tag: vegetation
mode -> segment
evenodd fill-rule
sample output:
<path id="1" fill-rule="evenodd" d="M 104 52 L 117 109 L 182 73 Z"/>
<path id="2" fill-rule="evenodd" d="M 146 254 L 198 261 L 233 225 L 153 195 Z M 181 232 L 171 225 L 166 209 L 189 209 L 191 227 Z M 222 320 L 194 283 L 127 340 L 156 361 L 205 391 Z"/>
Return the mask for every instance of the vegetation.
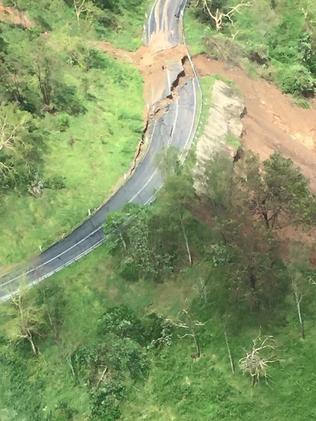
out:
<path id="1" fill-rule="evenodd" d="M 316 83 L 315 52 L 316 32 L 315 28 L 316 10 L 315 2 L 307 0 L 275 0 L 246 1 L 224 0 L 217 1 L 209 0 L 199 0 L 193 3 L 187 18 L 188 26 L 188 40 L 192 48 L 193 53 L 205 52 L 214 57 L 234 62 L 249 70 L 277 83 L 284 92 L 299 96 L 309 97 L 314 95 Z"/>
<path id="2" fill-rule="evenodd" d="M 286 420 L 294 410 L 298 421 L 313 417 L 313 391 L 315 380 L 311 363 L 316 344 L 313 326 L 315 312 L 314 287 L 316 272 L 310 264 L 307 246 L 293 244 L 291 253 L 285 253 L 281 233 L 284 224 L 295 225 L 305 229 L 315 225 L 315 197 L 309 192 L 308 183 L 290 161 L 275 153 L 262 167 L 255 155 L 249 154 L 234 164 L 221 154 L 210 163 L 205 180 L 205 195 L 196 196 L 193 178 L 195 162 L 192 158 L 185 167 L 176 165 L 168 170 L 167 182 L 155 205 L 148 207 L 131 207 L 111 216 L 104 229 L 113 233 L 106 245 L 82 262 L 29 292 L 23 292 L 9 304 L 1 307 L 1 339 L 0 364 L 3 375 L 1 402 L 3 413 L 8 419 L 70 420 L 159 419 L 233 419 L 242 420 L 259 419 Z M 296 252 L 296 247 L 306 248 L 306 258 Z M 301 322 L 305 324 L 303 336 Z"/>
<path id="3" fill-rule="evenodd" d="M 16 6 L 27 13 L 32 25 L 29 29 L 0 22 L 0 166 L 1 234 L 0 259 L 2 265 L 20 262 L 26 257 L 36 254 L 76 226 L 95 208 L 101 204 L 122 175 L 128 170 L 143 128 L 142 80 L 138 72 L 130 66 L 116 61 L 95 49 L 97 40 L 110 34 L 125 43 L 126 34 L 121 29 L 123 21 L 135 38 L 130 37 L 134 47 L 141 40 L 142 24 L 137 25 L 143 14 L 131 8 L 128 2 L 114 3 L 110 8 L 120 6 L 118 11 L 108 11 L 109 6 L 85 1 L 86 6 L 93 7 L 93 13 L 83 12 L 78 24 L 73 3 L 56 0 L 52 2 L 21 0 L 17 2 L 6 1 L 7 5 Z M 117 17 L 109 27 L 104 20 L 110 12 Z M 142 10 L 146 7 L 143 1 Z"/>
<path id="4" fill-rule="evenodd" d="M 221 153 L 212 159 L 201 180 L 196 180 L 195 159 L 192 155 L 184 166 L 177 162 L 174 151 L 168 151 L 162 166 L 166 182 L 153 206 L 129 206 L 109 217 L 104 227 L 108 242 L 85 259 L 29 291 L 22 284 L 19 293 L 0 307 L 0 419 L 4 421 L 26 421 L 199 420 L 300 420 L 315 419 L 314 391 L 316 386 L 314 359 L 316 349 L 315 320 L 315 292 L 316 276 L 313 239 L 304 244 L 304 234 L 316 226 L 316 197 L 310 191 L 308 182 L 291 161 L 276 153 L 263 163 L 252 153 L 239 153 L 234 160 Z M 27 11 L 34 25 L 29 29 L 0 23 L 0 123 L 1 261 L 10 263 L 46 245 L 56 237 L 60 226 L 66 231 L 83 218 L 87 210 L 96 206 L 127 167 L 140 134 L 142 105 L 140 77 L 133 69 L 111 59 L 94 48 L 96 39 L 105 38 L 122 47 L 137 48 L 141 8 L 144 12 L 146 1 L 56 0 L 49 2 L 20 0 L 5 2 Z M 212 41 L 244 63 L 255 63 L 292 93 L 311 94 L 305 80 L 314 77 L 313 65 L 298 58 L 297 34 L 281 24 L 285 15 L 292 22 L 291 0 L 256 3 L 252 8 L 228 1 L 194 2 L 188 18 L 191 26 L 187 37 L 197 51 L 205 48 L 212 53 Z M 304 26 L 313 12 L 312 3 L 296 1 L 304 10 Z M 205 98 L 204 110 L 197 135 L 203 133 L 209 101 Z M 303 78 L 296 78 L 293 90 L 292 65 L 301 67 Z M 288 239 L 285 230 L 300 232 L 301 242 Z M 202 90 L 208 92 L 215 78 L 202 80 Z M 238 147 L 237 139 L 228 137 L 227 142 Z M 263 30 L 254 33 L 252 24 Z M 278 35 L 283 42 L 272 44 Z M 283 65 L 289 71 L 278 74 Z M 313 27 L 303 27 L 313 35 Z M 203 183 L 203 192 L 196 190 Z"/>

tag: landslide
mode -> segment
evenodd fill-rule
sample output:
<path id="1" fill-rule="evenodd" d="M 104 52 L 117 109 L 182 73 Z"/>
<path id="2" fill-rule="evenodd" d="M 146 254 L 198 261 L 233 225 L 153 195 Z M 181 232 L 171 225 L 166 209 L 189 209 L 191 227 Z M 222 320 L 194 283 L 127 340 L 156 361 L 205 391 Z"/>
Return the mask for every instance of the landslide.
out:
<path id="1" fill-rule="evenodd" d="M 29 29 L 33 27 L 33 23 L 28 17 L 25 13 L 13 7 L 8 7 L 4 6 L 2 2 L 0 0 L 0 21 L 14 25 L 17 25 L 27 29 Z"/>
<path id="2" fill-rule="evenodd" d="M 293 98 L 284 94 L 273 84 L 262 79 L 254 79 L 250 77 L 239 67 L 231 67 L 221 61 L 214 60 L 205 55 L 198 55 L 192 58 L 198 73 L 201 77 L 209 75 L 217 75 L 233 81 L 244 98 L 247 111 L 243 119 L 243 127 L 242 142 L 245 148 L 256 152 L 262 160 L 267 159 L 274 151 L 278 151 L 285 156 L 291 159 L 300 168 L 302 172 L 310 181 L 312 191 L 316 192 L 316 103 L 312 101 L 310 109 L 304 109 L 295 105 Z"/>

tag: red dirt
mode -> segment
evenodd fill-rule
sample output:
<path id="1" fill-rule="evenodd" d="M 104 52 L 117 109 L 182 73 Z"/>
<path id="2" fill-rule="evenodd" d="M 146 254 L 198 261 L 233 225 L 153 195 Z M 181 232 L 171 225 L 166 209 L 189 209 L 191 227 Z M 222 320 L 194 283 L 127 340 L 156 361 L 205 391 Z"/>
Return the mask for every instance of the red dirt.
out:
<path id="1" fill-rule="evenodd" d="M 0 21 L 24 27 L 24 28 L 29 29 L 33 27 L 34 26 L 32 22 L 27 16 L 25 13 L 20 11 L 13 7 L 7 7 L 3 6 L 2 2 L 0 0 Z"/>
<path id="2" fill-rule="evenodd" d="M 285 156 L 291 158 L 296 165 L 300 167 L 303 173 L 310 181 L 312 190 L 316 192 L 316 102 L 312 103 L 312 108 L 307 110 L 301 108 L 295 105 L 291 97 L 283 94 L 275 85 L 261 79 L 251 79 L 242 69 L 235 67 L 228 67 L 225 63 L 210 59 L 205 55 L 200 55 L 193 58 L 198 74 L 202 77 L 208 75 L 218 74 L 234 81 L 244 97 L 247 113 L 243 120 L 243 132 L 242 141 L 245 147 L 259 154 L 262 160 L 266 159 L 275 151 L 279 151 Z M 104 42 L 95 45 L 113 57 L 130 63 L 136 66 L 143 75 L 145 84 L 144 94 L 147 107 L 146 116 L 147 120 L 149 108 L 158 101 L 157 111 L 164 106 L 164 102 L 170 99 L 161 100 L 166 81 L 166 71 L 167 67 L 182 60 L 188 54 L 184 45 L 164 50 L 164 40 L 157 36 L 149 47 L 141 47 L 137 52 L 133 53 L 114 48 L 111 44 Z M 316 247 L 315 243 L 316 229 L 306 233 L 289 227 L 280 231 L 279 235 L 283 257 L 287 258 L 289 251 L 289 244 L 297 240 L 311 249 L 310 259 L 311 264 L 316 266 Z M 192 77 L 185 65 L 187 77 Z"/>
<path id="3" fill-rule="evenodd" d="M 285 156 L 291 158 L 296 165 L 300 167 L 303 173 L 310 181 L 312 190 L 316 193 L 316 104 L 312 102 L 312 108 L 306 110 L 295 105 L 291 97 L 284 94 L 273 84 L 261 79 L 251 79 L 242 69 L 235 67 L 228 67 L 225 63 L 211 59 L 204 55 L 200 55 L 193 58 L 194 63 L 200 76 L 218 74 L 234 81 L 244 97 L 247 110 L 247 114 L 243 120 L 244 131 L 242 141 L 246 148 L 258 153 L 261 159 L 266 159 L 275 151 L 279 151 Z"/>
<path id="4" fill-rule="evenodd" d="M 134 53 L 119 49 L 114 48 L 109 42 L 101 42 L 94 45 L 113 57 L 133 64 L 139 69 L 144 79 L 145 86 L 144 89 L 144 98 L 148 109 L 154 104 L 162 99 L 162 94 L 166 85 L 166 72 L 169 67 L 181 61 L 187 54 L 187 48 L 183 45 L 168 49 L 165 49 L 165 41 L 163 37 L 159 38 L 159 34 L 156 34 L 149 47 L 144 46 Z M 160 49 L 159 46 L 159 39 L 160 41 Z"/>

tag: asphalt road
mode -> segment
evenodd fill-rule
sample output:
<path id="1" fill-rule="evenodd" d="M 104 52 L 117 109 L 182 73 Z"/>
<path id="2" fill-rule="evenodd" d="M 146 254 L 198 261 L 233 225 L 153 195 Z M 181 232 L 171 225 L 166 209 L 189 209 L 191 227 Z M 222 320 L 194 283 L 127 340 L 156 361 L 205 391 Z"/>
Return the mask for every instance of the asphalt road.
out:
<path id="1" fill-rule="evenodd" d="M 103 230 L 103 225 L 109 213 L 118 210 L 128 203 L 147 204 L 154 200 L 156 191 L 163 185 L 163 180 L 158 168 L 159 164 L 157 160 L 163 150 L 170 146 L 177 148 L 180 156 L 184 158 L 190 148 L 194 135 L 197 110 L 197 99 L 198 79 L 188 80 L 180 89 L 178 98 L 170 105 L 166 113 L 157 120 L 150 123 L 148 134 L 150 140 L 148 150 L 133 174 L 117 192 L 94 214 L 81 225 L 65 238 L 55 244 L 33 260 L 30 264 L 12 272 L 0 278 L 0 300 L 8 299 L 13 294 L 17 292 L 22 282 L 30 286 L 40 282 L 86 255 L 103 243 L 106 239 Z M 156 31 L 166 31 L 171 47 L 183 41 L 181 19 L 187 0 L 156 0 L 148 19 L 145 30 L 146 38 L 148 43 Z M 180 63 L 166 72 L 166 88 L 162 96 L 169 94 L 172 82 L 182 69 Z"/>

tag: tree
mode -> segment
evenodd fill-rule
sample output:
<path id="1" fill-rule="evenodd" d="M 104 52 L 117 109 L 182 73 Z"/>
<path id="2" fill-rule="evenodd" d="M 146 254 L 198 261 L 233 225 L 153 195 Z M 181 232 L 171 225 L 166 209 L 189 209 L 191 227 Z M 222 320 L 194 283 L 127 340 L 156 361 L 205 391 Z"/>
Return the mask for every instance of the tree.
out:
<path id="1" fill-rule="evenodd" d="M 46 44 L 45 40 L 41 39 L 37 42 L 36 51 L 33 57 L 33 71 L 37 80 L 39 93 L 41 98 L 42 106 L 41 112 L 49 112 L 64 111 L 72 115 L 76 115 L 84 112 L 85 108 L 78 97 L 76 87 L 65 83 L 61 68 L 66 65 L 56 56 L 49 49 Z"/>
<path id="2" fill-rule="evenodd" d="M 80 17 L 82 13 L 86 13 L 87 12 L 87 8 L 86 5 L 87 1 L 85 0 L 73 0 L 73 3 L 77 20 L 77 21 L 79 25 L 80 19 Z"/>
<path id="3" fill-rule="evenodd" d="M 39 175 L 41 171 L 41 156 L 43 149 L 43 135 L 39 126 L 36 121 L 32 120 L 30 114 L 19 110 L 11 105 L 6 106 L 0 106 L 0 171 L 1 175 L 0 184 L 0 190 L 5 191 L 16 189 L 22 192 L 26 192 L 32 183 Z"/>
<path id="4" fill-rule="evenodd" d="M 276 346 L 272 336 L 261 337 L 260 335 L 253 340 L 253 344 L 251 350 L 246 352 L 246 356 L 240 359 L 239 364 L 241 370 L 245 375 L 250 376 L 252 383 L 252 387 L 259 383 L 263 377 L 267 382 L 269 366 L 277 361 L 275 358 L 274 353 Z"/>
<path id="5" fill-rule="evenodd" d="M 46 321 L 55 340 L 59 341 L 60 330 L 62 326 L 64 318 L 64 310 L 66 303 L 64 289 L 60 286 L 54 283 L 42 283 L 37 287 L 36 291 L 37 295 L 36 300 L 36 304 L 42 308 L 44 312 Z"/>
<path id="6" fill-rule="evenodd" d="M 233 7 L 227 7 L 226 2 L 218 0 L 214 1 L 215 0 L 197 0 L 195 6 L 196 8 L 200 7 L 205 14 L 210 18 L 215 27 L 217 31 L 221 31 L 227 22 L 234 24 L 233 19 L 234 15 L 240 13 L 240 9 L 244 7 L 251 7 L 251 2 L 243 0 L 239 3 Z"/>
<path id="7" fill-rule="evenodd" d="M 135 280 L 142 277 L 159 280 L 164 273 L 168 272 L 171 268 L 171 257 L 161 244 L 160 228 L 156 224 L 155 216 L 153 212 L 153 208 L 147 207 L 129 207 L 126 211 L 125 216 L 119 213 L 110 217 L 105 227 L 105 234 L 109 236 L 110 242 L 110 246 L 112 250 L 120 253 L 121 274 L 126 278 L 130 280 Z M 121 250 L 118 246 L 121 245 Z"/>
<path id="8" fill-rule="evenodd" d="M 75 12 L 78 25 L 80 24 L 80 19 L 83 14 L 86 16 L 90 15 L 90 13 L 95 12 L 96 12 L 95 8 L 92 3 L 88 0 L 71 0 L 73 1 L 73 5 Z"/>
<path id="9" fill-rule="evenodd" d="M 237 180 L 235 198 L 241 197 L 244 202 L 240 205 L 245 208 L 249 207 L 254 215 L 259 217 L 264 223 L 267 229 L 273 230 L 289 225 L 295 226 L 296 225 L 306 224 L 311 221 L 313 208 L 315 201 L 315 196 L 310 192 L 307 180 L 295 166 L 291 160 L 284 157 L 278 153 L 274 153 L 270 158 L 263 163 L 263 168 L 261 169 L 258 157 L 250 153 L 239 167 L 240 174 Z"/>
<path id="10" fill-rule="evenodd" d="M 293 296 L 297 313 L 298 322 L 299 322 L 301 338 L 305 340 L 305 328 L 304 321 L 302 304 L 304 299 L 311 294 L 310 283 L 308 277 L 308 273 L 310 269 L 309 256 L 309 250 L 303 244 L 299 243 L 295 243 L 291 245 L 287 264 L 287 268 L 290 278 Z"/>
<path id="11" fill-rule="evenodd" d="M 189 308 L 184 308 L 179 314 L 176 321 L 174 322 L 174 326 L 185 332 L 184 334 L 180 333 L 179 338 L 182 339 L 188 337 L 192 338 L 195 349 L 195 353 L 191 355 L 193 359 L 199 359 L 201 356 L 201 347 L 200 342 L 198 336 L 198 329 L 202 327 L 205 324 L 198 320 L 194 319 Z"/>
<path id="12" fill-rule="evenodd" d="M 5 316 L 7 320 L 2 327 L 5 334 L 10 341 L 17 343 L 26 341 L 30 344 L 33 354 L 36 355 L 39 353 L 38 347 L 36 341 L 38 337 L 42 336 L 43 331 L 46 326 L 44 307 L 37 305 L 33 297 L 29 294 L 22 290 L 20 290 L 17 294 L 11 298 L 10 304 L 4 307 Z"/>
<path id="13" fill-rule="evenodd" d="M 24 115 L 19 122 L 13 124 L 8 121 L 8 114 L 6 113 L 4 114 L 0 114 L 0 153 L 3 149 L 8 150 L 14 150 L 16 146 L 18 139 L 18 135 L 19 129 L 24 129 L 26 121 L 26 116 Z"/>
<path id="14" fill-rule="evenodd" d="M 220 300 L 237 309 L 244 304 L 253 311 L 268 308 L 272 310 L 281 298 L 285 296 L 286 286 L 285 270 L 282 264 L 277 242 L 273 237 L 271 231 L 266 229 L 253 210 L 253 190 L 259 198 L 264 190 L 263 183 L 259 170 L 259 162 L 255 159 L 246 164 L 239 163 L 234 165 L 229 159 L 220 155 L 215 157 L 206 170 L 206 184 L 202 202 L 210 214 L 212 222 L 212 231 L 217 235 L 208 248 L 209 263 L 212 270 L 212 276 L 219 276 L 224 278 L 219 285 L 212 284 L 212 291 L 208 293 L 225 294 Z M 247 172 L 243 169 L 247 164 Z"/>

